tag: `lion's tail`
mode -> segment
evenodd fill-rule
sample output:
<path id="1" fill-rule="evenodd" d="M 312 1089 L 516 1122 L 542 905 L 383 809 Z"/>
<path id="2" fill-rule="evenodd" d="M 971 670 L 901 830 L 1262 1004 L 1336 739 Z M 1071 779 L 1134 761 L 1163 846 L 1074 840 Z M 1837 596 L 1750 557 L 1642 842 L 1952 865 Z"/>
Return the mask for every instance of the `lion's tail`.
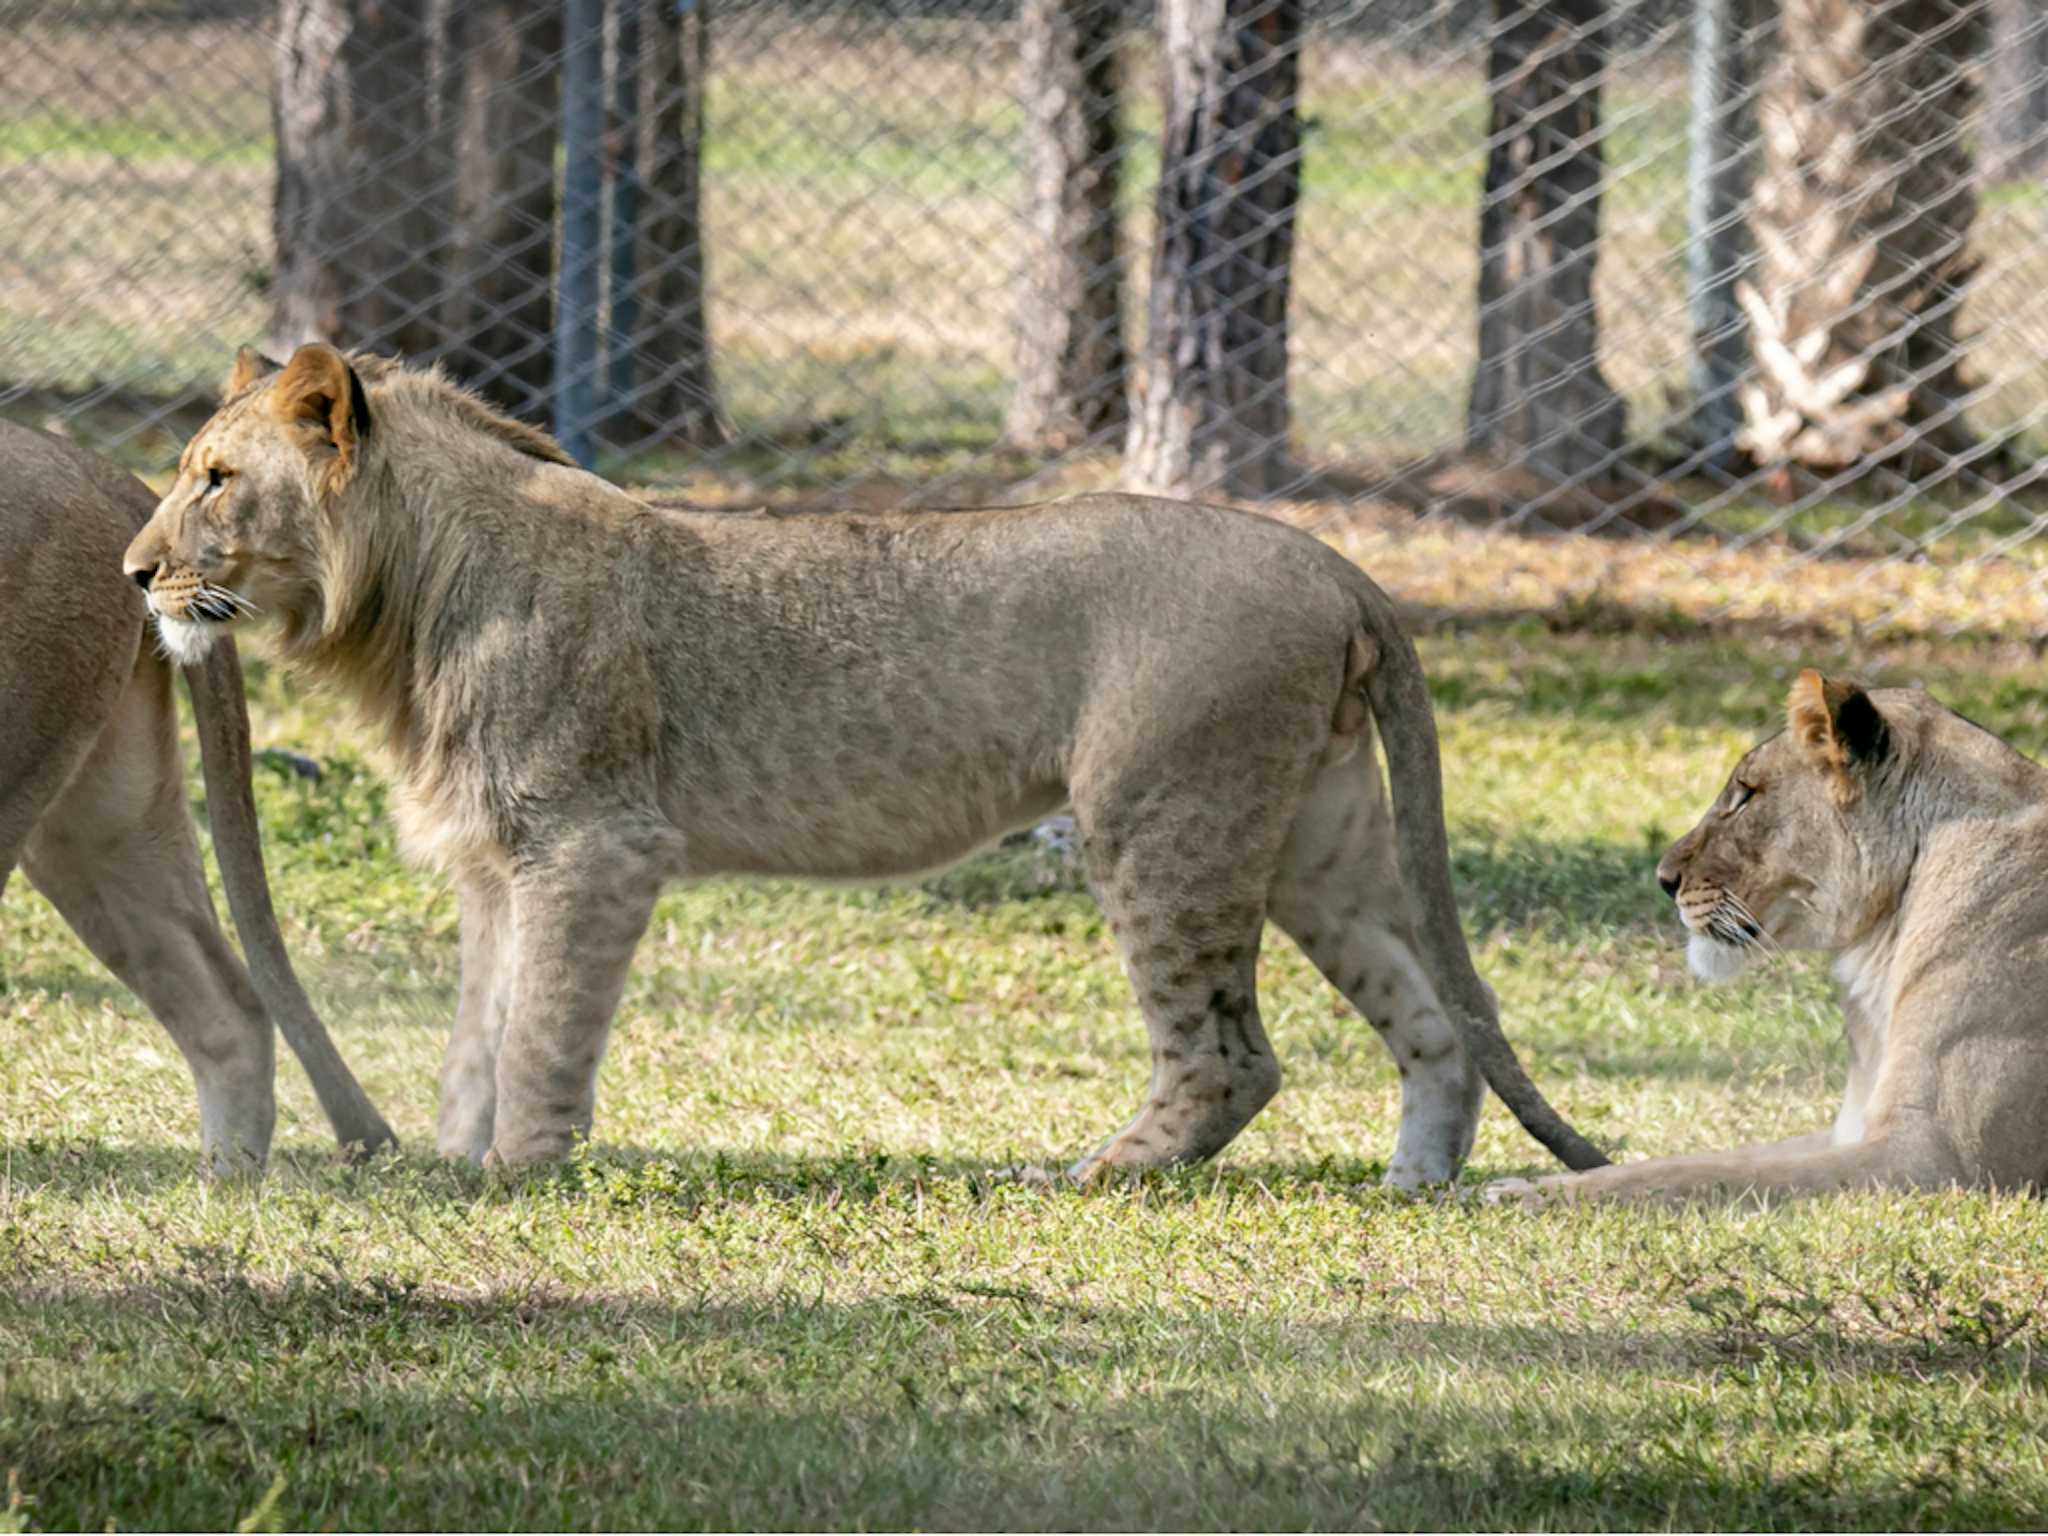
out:
<path id="1" fill-rule="evenodd" d="M 1494 1001 L 1472 965 L 1451 882 L 1438 743 L 1433 712 L 1419 658 L 1384 592 L 1360 572 L 1356 590 L 1368 652 L 1346 686 L 1361 689 L 1374 714 L 1387 756 L 1401 873 L 1420 915 L 1424 949 L 1439 992 L 1489 1085 L 1533 1137 L 1574 1171 L 1603 1166 L 1609 1161 L 1556 1112 L 1529 1078 L 1501 1029 Z"/>
<path id="2" fill-rule="evenodd" d="M 233 642 L 221 636 L 202 665 L 185 670 L 197 726 L 214 843 L 228 902 L 257 993 L 270 1017 L 304 1067 L 341 1145 L 353 1155 L 367 1155 L 396 1144 L 396 1137 L 343 1060 L 298 981 L 278 927 L 269 890 L 251 784 L 251 754 L 242 676 Z"/>

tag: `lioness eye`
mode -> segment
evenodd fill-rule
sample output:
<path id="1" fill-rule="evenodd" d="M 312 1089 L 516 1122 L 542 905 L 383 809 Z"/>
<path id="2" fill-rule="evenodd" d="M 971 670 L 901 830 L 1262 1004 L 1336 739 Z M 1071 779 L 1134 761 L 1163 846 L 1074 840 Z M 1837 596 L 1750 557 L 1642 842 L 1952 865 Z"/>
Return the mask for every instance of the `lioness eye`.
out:
<path id="1" fill-rule="evenodd" d="M 224 484 L 225 474 L 217 465 L 208 469 L 208 483 L 210 488 L 216 490 Z"/>
<path id="2" fill-rule="evenodd" d="M 1728 814 L 1732 815 L 1744 808 L 1756 794 L 1756 787 L 1738 782 L 1735 787 Z"/>

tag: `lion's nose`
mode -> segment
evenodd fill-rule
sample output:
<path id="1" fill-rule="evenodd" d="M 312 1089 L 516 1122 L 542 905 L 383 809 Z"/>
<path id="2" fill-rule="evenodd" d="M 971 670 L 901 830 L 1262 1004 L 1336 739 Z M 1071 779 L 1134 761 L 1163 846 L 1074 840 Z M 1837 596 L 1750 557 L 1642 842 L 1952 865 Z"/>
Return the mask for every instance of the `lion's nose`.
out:
<path id="1" fill-rule="evenodd" d="M 1660 872 L 1658 876 L 1658 882 L 1667 896 L 1676 899 L 1680 886 L 1680 876 L 1666 876 Z"/>
<path id="2" fill-rule="evenodd" d="M 158 568 L 152 565 L 138 567 L 129 573 L 139 588 L 148 591 Z"/>

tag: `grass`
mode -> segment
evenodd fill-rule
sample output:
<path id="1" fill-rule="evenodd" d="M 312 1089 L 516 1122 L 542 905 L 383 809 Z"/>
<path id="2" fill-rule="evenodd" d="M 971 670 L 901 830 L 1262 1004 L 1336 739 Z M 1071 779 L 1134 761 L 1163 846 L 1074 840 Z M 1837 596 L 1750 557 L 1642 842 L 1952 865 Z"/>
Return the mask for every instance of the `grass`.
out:
<path id="1" fill-rule="evenodd" d="M 1098 1194 L 1042 1193 L 990 1175 L 1008 1163 L 1071 1157 L 1123 1119 L 1142 1091 L 1144 1043 L 1103 924 L 1056 864 L 1008 849 L 923 886 L 872 891 L 720 883 L 667 896 L 640 955 L 603 1075 L 597 1140 L 573 1166 L 504 1188 L 430 1156 L 433 1074 L 457 979 L 452 898 L 395 860 L 381 785 L 334 705 L 253 668 L 257 738 L 316 756 L 323 781 L 259 774 L 272 872 L 302 970 L 408 1150 L 369 1169 L 337 1166 L 296 1066 L 286 1066 L 278 1162 L 261 1191 L 198 1183 L 191 1088 L 164 1035 L 17 880 L 0 911 L 0 1519 L 16 1527 L 1486 1527 L 1995 1528 L 2035 1526 L 2048 1502 L 2048 1207 L 2014 1198 L 1857 1196 L 1780 1209 L 1503 1211 L 1462 1198 L 1479 1179 L 1541 1165 L 1502 1111 L 1489 1110 L 1461 1196 L 1401 1199 L 1375 1185 L 1396 1124 L 1397 1079 L 1368 1031 L 1277 936 L 1262 959 L 1262 1001 L 1288 1086 L 1218 1164 Z M 1916 680 L 2032 751 L 2048 747 L 2048 716 L 2025 648 L 1903 641 L 1853 652 L 1582 601 L 1537 614 L 1440 618 L 1423 640 L 1444 728 L 1456 872 L 1480 965 L 1537 1080 L 1593 1135 L 1629 1158 L 1778 1135 L 1824 1122 L 1840 1084 L 1839 1026 L 1822 966 L 1798 957 L 1716 991 L 1688 981 L 1650 866 L 1772 718 L 1792 669 L 1815 659 L 1884 682 Z M 1456 595 L 1418 578 L 1400 589 L 1450 614 Z"/>

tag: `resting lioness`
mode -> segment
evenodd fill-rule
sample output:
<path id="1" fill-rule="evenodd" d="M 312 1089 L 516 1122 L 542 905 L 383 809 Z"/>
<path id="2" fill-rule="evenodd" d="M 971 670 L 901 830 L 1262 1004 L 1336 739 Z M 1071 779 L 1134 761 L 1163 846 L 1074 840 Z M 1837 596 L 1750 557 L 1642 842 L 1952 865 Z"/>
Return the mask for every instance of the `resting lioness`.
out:
<path id="1" fill-rule="evenodd" d="M 1719 1154 L 1662 1158 L 1583 1174 L 1490 1184 L 1488 1195 L 1546 1198 L 1731 1193 L 1791 1194 L 1874 1186 L 1917 1189 L 1959 1184 L 2037 1190 L 2048 1176 L 2048 771 L 1919 691 L 1863 689 L 1807 670 L 1791 689 L 1788 729 L 1747 754 L 1704 819 L 1662 858 L 1657 878 L 1677 902 L 1695 971 L 1710 980 L 1735 975 L 1753 955 L 1783 946 L 1834 953 L 1851 1059 L 1846 1093 L 1832 1130 Z"/>
<path id="2" fill-rule="evenodd" d="M 1600 1162 L 1523 1077 L 1468 957 L 1449 882 L 1434 724 L 1417 660 L 1379 589 L 1318 540 L 1242 514 L 1118 496 L 946 516 L 772 518 L 660 511 L 573 467 L 553 442 L 428 372 L 310 345 L 279 372 L 245 351 L 219 411 L 186 448 L 177 481 L 127 555 L 175 655 L 198 656 L 253 604 L 273 620 L 282 657 L 353 696 L 386 734 L 409 847 L 451 873 L 461 900 L 462 993 L 442 1076 L 440 1144 L 447 1153 L 511 1164 L 561 1156 L 592 1123 L 595 1074 L 632 954 L 663 882 L 735 872 L 865 880 L 933 869 L 1071 800 L 1091 880 L 1122 949 L 1152 1036 L 1152 1090 L 1133 1121 L 1075 1171 L 1178 1163 L 1218 1152 L 1275 1092 L 1281 1076 L 1255 1004 L 1255 960 L 1269 915 L 1381 1030 L 1406 1080 L 1392 1183 L 1449 1179 L 1471 1147 L 1484 1074 L 1532 1131 L 1573 1167 Z M 1400 815 L 1390 830 L 1368 717 L 1384 731 Z"/>
<path id="3" fill-rule="evenodd" d="M 294 977 L 271 907 L 249 779 L 248 729 L 238 660 L 232 645 L 215 648 L 186 674 L 199 736 L 216 852 L 233 916 L 251 960 L 246 972 L 218 928 L 186 804 L 168 665 L 147 638 L 145 605 L 114 568 L 120 553 L 147 519 L 157 499 L 139 480 L 83 448 L 0 421 L 0 709 L 0 888 L 18 860 L 94 954 L 148 1003 L 183 1052 L 197 1084 L 203 1154 L 209 1171 L 261 1168 L 274 1130 L 272 1018 L 302 1061 L 342 1145 L 368 1152 L 390 1143 L 391 1133 L 339 1057 Z"/>

